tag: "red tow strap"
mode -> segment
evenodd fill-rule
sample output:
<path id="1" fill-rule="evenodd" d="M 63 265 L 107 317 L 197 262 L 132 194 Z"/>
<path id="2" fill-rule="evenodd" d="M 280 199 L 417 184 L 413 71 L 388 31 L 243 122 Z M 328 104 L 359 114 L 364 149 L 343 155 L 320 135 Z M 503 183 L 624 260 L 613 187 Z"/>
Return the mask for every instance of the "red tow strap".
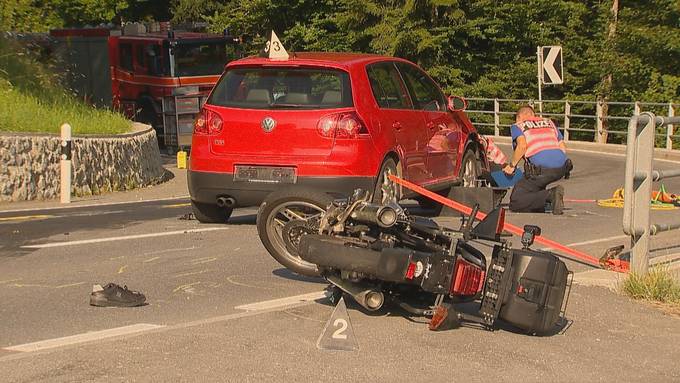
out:
<path id="1" fill-rule="evenodd" d="M 567 255 L 567 258 L 578 260 L 594 267 L 606 269 L 621 272 L 629 272 L 629 263 L 618 259 L 612 259 L 602 260 L 585 253 L 568 247 L 542 236 L 535 236 L 535 242 L 542 244 Z M 462 204 L 425 189 L 417 185 L 393 175 L 389 175 L 390 180 L 400 185 L 418 193 L 453 209 L 468 215 L 472 212 L 471 208 Z M 505 222 L 503 228 L 509 232 L 516 235 L 521 236 L 525 230 L 521 228 Z M 485 218 L 486 214 L 478 212 L 475 218 L 481 220 Z"/>

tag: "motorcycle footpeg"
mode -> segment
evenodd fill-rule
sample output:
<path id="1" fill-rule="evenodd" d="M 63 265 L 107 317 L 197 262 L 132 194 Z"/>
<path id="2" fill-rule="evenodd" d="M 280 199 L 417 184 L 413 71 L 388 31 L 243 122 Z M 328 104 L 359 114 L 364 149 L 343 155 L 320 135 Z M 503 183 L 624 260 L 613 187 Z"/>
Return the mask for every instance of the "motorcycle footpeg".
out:
<path id="1" fill-rule="evenodd" d="M 434 308 L 434 312 L 428 326 L 430 331 L 440 331 L 454 329 L 460 327 L 460 314 L 454 309 L 452 305 L 444 303 Z"/>

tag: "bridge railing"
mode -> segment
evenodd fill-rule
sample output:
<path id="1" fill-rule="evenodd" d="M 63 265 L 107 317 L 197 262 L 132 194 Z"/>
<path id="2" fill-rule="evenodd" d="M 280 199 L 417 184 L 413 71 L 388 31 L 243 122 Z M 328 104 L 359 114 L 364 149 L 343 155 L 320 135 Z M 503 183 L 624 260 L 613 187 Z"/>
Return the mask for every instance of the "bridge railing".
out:
<path id="1" fill-rule="evenodd" d="M 541 106 L 537 100 L 525 99 L 508 99 L 468 98 L 469 106 L 466 112 L 477 129 L 485 134 L 492 134 L 496 136 L 509 135 L 509 129 L 514 121 L 514 116 L 518 107 L 523 104 L 533 105 L 538 111 L 540 106 L 543 111 L 541 115 L 556 121 L 566 140 L 590 141 L 600 143 L 625 143 L 628 130 L 627 126 L 631 115 L 639 115 L 644 112 L 651 112 L 658 116 L 675 117 L 680 109 L 680 104 L 673 102 L 664 103 L 642 102 L 614 102 L 570 100 L 543 100 Z M 673 124 L 657 126 L 655 133 L 655 146 L 668 149 L 680 149 L 680 131 L 675 131 Z"/>
<path id="2" fill-rule="evenodd" d="M 631 237 L 631 270 L 640 273 L 646 273 L 649 265 L 649 247 L 650 237 L 662 232 L 680 229 L 680 221 L 667 224 L 650 224 L 650 197 L 652 193 L 652 183 L 671 177 L 680 177 L 680 169 L 664 170 L 654 170 L 653 165 L 654 143 L 655 130 L 659 126 L 680 125 L 680 117 L 660 117 L 648 112 L 630 118 L 627 134 L 625 186 L 624 193 L 623 232 Z"/>

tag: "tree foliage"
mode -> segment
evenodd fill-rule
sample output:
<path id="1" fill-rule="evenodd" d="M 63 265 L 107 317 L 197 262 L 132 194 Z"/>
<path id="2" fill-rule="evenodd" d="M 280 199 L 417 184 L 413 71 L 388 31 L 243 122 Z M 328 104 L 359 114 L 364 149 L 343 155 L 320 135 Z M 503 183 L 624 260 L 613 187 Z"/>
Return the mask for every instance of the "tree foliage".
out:
<path id="1" fill-rule="evenodd" d="M 149 0 L 142 2 L 127 0 L 0 0 L 0 29 L 44 30 L 51 27 L 150 18 L 164 20 L 171 16 L 175 22 L 207 21 L 215 33 L 227 29 L 233 34 L 249 36 L 246 49 L 253 54 L 260 49 L 269 30 L 275 29 L 290 51 L 347 51 L 375 53 L 404 57 L 421 65 L 450 92 L 470 96 L 509 98 L 532 98 L 536 96 L 536 46 L 563 45 L 565 85 L 544 88 L 545 98 L 607 98 L 613 100 L 677 101 L 680 85 L 680 2 L 676 0 L 619 0 L 617 19 L 611 13 L 613 0 L 251 0 Z M 616 28 L 613 35 L 610 30 L 613 22 Z"/>

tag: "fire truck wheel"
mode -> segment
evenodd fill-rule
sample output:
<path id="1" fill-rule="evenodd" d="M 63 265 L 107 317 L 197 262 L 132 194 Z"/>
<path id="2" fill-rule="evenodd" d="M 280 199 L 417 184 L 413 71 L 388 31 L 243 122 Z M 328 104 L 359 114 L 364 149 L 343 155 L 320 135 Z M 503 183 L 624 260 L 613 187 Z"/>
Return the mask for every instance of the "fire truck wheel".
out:
<path id="1" fill-rule="evenodd" d="M 226 223 L 231 215 L 233 210 L 232 208 L 221 208 L 216 205 L 197 202 L 191 200 L 192 210 L 194 215 L 197 220 L 202 223 Z"/>

